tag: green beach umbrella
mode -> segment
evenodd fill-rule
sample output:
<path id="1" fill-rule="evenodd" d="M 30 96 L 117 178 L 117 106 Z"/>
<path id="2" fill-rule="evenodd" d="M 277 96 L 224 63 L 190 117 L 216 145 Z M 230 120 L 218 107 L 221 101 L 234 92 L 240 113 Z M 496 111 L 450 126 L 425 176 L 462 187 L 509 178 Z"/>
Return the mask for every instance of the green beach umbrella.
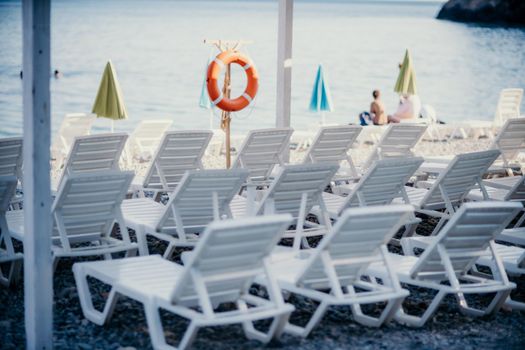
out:
<path id="1" fill-rule="evenodd" d="M 99 117 L 107 118 L 112 120 L 111 128 L 113 133 L 113 121 L 116 120 L 127 119 L 127 112 L 125 107 L 121 90 L 119 85 L 114 67 L 111 61 L 108 61 L 103 74 L 95 101 L 91 112 L 95 114 Z"/>
<path id="2" fill-rule="evenodd" d="M 416 81 L 414 68 L 410 53 L 407 48 L 403 62 L 400 68 L 398 77 L 395 86 L 394 91 L 401 94 L 417 95 Z"/>

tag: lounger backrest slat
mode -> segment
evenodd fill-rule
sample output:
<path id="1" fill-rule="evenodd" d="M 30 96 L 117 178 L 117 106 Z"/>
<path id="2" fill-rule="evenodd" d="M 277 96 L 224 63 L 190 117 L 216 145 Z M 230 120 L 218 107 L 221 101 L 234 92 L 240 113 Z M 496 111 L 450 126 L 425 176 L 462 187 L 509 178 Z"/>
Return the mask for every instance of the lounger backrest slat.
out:
<path id="1" fill-rule="evenodd" d="M 197 298 L 194 280 L 190 270 L 198 271 L 201 279 L 204 283 L 210 299 L 222 302 L 234 302 L 252 283 L 255 276 L 263 272 L 263 258 L 267 257 L 279 241 L 284 231 L 291 221 L 291 217 L 287 215 L 273 215 L 269 216 L 224 221 L 211 223 L 204 232 L 200 241 L 194 250 L 189 260 L 185 265 L 186 270 L 173 292 L 172 296 L 173 302 L 188 302 Z"/>
<path id="2" fill-rule="evenodd" d="M 511 88 L 509 89 L 503 89 L 500 94 L 497 107 L 496 114 L 495 118 L 497 123 L 502 124 L 508 119 L 512 118 L 516 118 L 520 116 L 520 108 L 521 102 L 523 95 L 523 89 L 517 88 Z"/>
<path id="3" fill-rule="evenodd" d="M 409 205 L 390 205 L 371 208 L 355 208 L 349 209 L 344 212 L 331 232 L 324 237 L 316 249 L 312 251 L 309 261 L 302 272 L 299 283 L 318 289 L 330 288 L 330 281 L 326 271 L 327 267 L 321 257 L 322 252 L 328 252 L 330 260 L 334 264 L 330 267 L 334 269 L 341 286 L 348 286 L 358 279 L 371 262 L 370 257 L 378 256 L 381 245 L 386 244 L 406 220 L 413 211 L 413 207 Z"/>
<path id="4" fill-rule="evenodd" d="M 499 150 L 490 150 L 488 151 L 469 153 L 457 155 L 448 166 L 439 176 L 426 194 L 422 201 L 423 207 L 438 206 L 444 205 L 445 201 L 442 195 L 441 189 L 445 191 L 451 204 L 455 205 L 461 202 L 478 181 L 500 154 Z"/>
<path id="5" fill-rule="evenodd" d="M 102 134 L 86 136 L 76 138 L 65 164 L 65 172 L 70 173 L 79 173 L 99 171 L 119 170 L 119 161 L 122 151 L 127 139 L 128 135 L 124 133 L 115 133 L 113 134 Z"/>
<path id="6" fill-rule="evenodd" d="M 160 141 L 162 136 L 171 126 L 173 122 L 172 120 L 149 120 L 145 121 L 141 121 L 139 125 L 135 129 L 130 138 L 130 146 L 138 148 L 139 149 L 135 151 L 151 150 L 152 151 L 156 148 Z"/>
<path id="7" fill-rule="evenodd" d="M 508 119 L 502 127 L 498 135 L 490 147 L 490 149 L 499 149 L 505 162 L 515 160 L 518 155 L 523 149 L 525 142 L 525 118 L 515 118 L 513 119 Z"/>
<path id="8" fill-rule="evenodd" d="M 259 207 L 258 213 L 263 214 L 266 205 L 270 200 L 273 204 L 272 209 L 273 213 L 288 213 L 297 218 L 299 214 L 303 194 L 307 194 L 307 201 L 305 211 L 307 214 L 314 205 L 318 205 L 323 191 L 329 184 L 339 167 L 335 164 L 307 164 L 303 165 L 287 165 L 282 167 L 263 198 Z"/>
<path id="9" fill-rule="evenodd" d="M 62 183 L 52 208 L 52 212 L 55 216 L 54 235 L 59 235 L 59 219 L 64 226 L 66 235 L 71 243 L 78 243 L 84 241 L 91 241 L 107 234 L 119 215 L 120 207 L 134 176 L 134 172 L 107 171 L 103 172 L 78 174 L 68 174 Z"/>
<path id="10" fill-rule="evenodd" d="M 189 233 L 193 228 L 200 230 L 214 220 L 214 206 L 213 193 L 216 193 L 219 213 L 221 216 L 229 214 L 229 205 L 235 194 L 239 192 L 242 185 L 247 181 L 248 171 L 244 169 L 237 169 L 223 170 L 213 169 L 211 170 L 188 171 L 184 176 L 174 192 L 170 195 L 170 199 L 167 204 L 166 209 L 157 226 L 157 230 L 168 232 L 175 230 L 176 224 L 176 218 L 173 212 L 176 212 L 185 228 Z"/>
<path id="11" fill-rule="evenodd" d="M 326 162 L 337 163 L 346 160 L 348 156 L 348 152 L 356 140 L 362 130 L 362 126 L 352 125 L 342 125 L 340 126 L 330 126 L 320 128 L 312 144 L 308 150 L 305 156 L 303 163 L 321 163 Z"/>
<path id="12" fill-rule="evenodd" d="M 420 124 L 391 124 L 384 132 L 375 148 L 365 162 L 363 168 L 368 168 L 376 160 L 381 159 L 405 157 L 410 157 L 414 156 L 412 150 L 425 133 L 428 126 Z"/>
<path id="13" fill-rule="evenodd" d="M 174 190 L 182 178 L 186 171 L 191 170 L 202 169 L 202 157 L 211 139 L 213 132 L 206 130 L 200 131 L 171 131 L 165 132 L 161 142 L 154 157 L 143 184 L 144 188 L 170 190 Z M 163 186 L 165 182 L 167 187 Z"/>
<path id="14" fill-rule="evenodd" d="M 23 155 L 23 139 L 20 137 L 14 137 L 10 138 L 4 138 L 0 139 L 0 175 L 9 175 L 16 176 L 19 180 L 22 174 L 21 171 Z"/>
<path id="15" fill-rule="evenodd" d="M 399 159 L 385 159 L 376 161 L 361 178 L 352 190 L 348 197 L 346 197 L 345 204 L 341 210 L 351 207 L 378 205 L 385 205 L 390 204 L 393 200 L 401 195 L 400 192 L 403 187 L 424 161 L 421 157 L 410 157 Z"/>
<path id="16" fill-rule="evenodd" d="M 17 184 L 17 177 L 13 175 L 0 175 L 0 215 L 4 215 L 8 209 L 12 198 L 14 196 Z"/>
<path id="17" fill-rule="evenodd" d="M 437 280 L 443 280 L 447 278 L 446 271 L 437 245 L 442 246 L 450 256 L 449 258 L 457 277 L 467 272 L 481 255 L 484 255 L 490 241 L 496 237 L 518 213 L 522 208 L 522 204 L 515 202 L 479 202 L 464 204 L 444 227 L 421 256 L 410 272 L 414 278 Z"/>
<path id="18" fill-rule="evenodd" d="M 294 129 L 290 128 L 277 128 L 273 129 L 268 129 L 254 130 L 250 131 L 239 151 L 238 155 L 231 168 L 243 168 L 248 169 L 250 173 L 249 178 L 252 180 L 266 180 L 270 175 L 273 169 L 276 164 L 283 165 L 281 157 L 284 151 L 289 145 L 289 141 Z"/>

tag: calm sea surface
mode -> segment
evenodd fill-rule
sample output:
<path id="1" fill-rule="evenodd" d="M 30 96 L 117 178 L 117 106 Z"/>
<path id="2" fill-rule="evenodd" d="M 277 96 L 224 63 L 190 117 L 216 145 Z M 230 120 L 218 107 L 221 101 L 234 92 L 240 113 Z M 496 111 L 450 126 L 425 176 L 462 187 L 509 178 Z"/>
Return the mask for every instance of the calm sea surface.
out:
<path id="1" fill-rule="evenodd" d="M 234 115 L 233 131 L 238 132 L 275 125 L 277 34 L 277 1 L 64 1 L 52 0 L 52 70 L 59 69 L 64 75 L 59 79 L 51 78 L 53 130 L 57 129 L 65 113 L 90 111 L 106 61 L 110 58 L 115 65 L 130 119 L 115 123 L 116 130 L 131 131 L 138 121 L 145 119 L 171 118 L 176 128 L 205 128 L 209 126 L 210 112 L 198 106 L 205 66 L 209 56 L 216 53 L 202 39 L 242 39 L 254 41 L 245 48 L 257 65 L 260 75 L 260 88 L 255 108 Z M 355 121 L 357 113 L 368 108 L 371 91 L 376 88 L 382 90 L 388 113 L 396 107 L 396 96 L 393 90 L 398 70 L 397 65 L 402 59 L 406 47 L 412 51 L 422 103 L 433 105 L 441 119 L 448 121 L 468 119 L 492 119 L 500 88 L 525 86 L 525 30 L 496 28 L 434 20 L 440 6 L 439 2 L 359 1 L 299 1 L 295 3 L 292 92 L 292 127 L 302 130 L 320 119 L 307 109 L 318 63 L 323 63 L 336 110 L 327 116 L 327 121 L 341 123 Z M 22 128 L 22 85 L 19 75 L 22 64 L 21 2 L 0 0 L 0 136 L 21 134 Z M 234 70 L 234 93 L 240 93 L 245 81 L 240 71 Z M 101 129 L 110 125 L 104 120 L 98 120 L 95 127 Z"/>

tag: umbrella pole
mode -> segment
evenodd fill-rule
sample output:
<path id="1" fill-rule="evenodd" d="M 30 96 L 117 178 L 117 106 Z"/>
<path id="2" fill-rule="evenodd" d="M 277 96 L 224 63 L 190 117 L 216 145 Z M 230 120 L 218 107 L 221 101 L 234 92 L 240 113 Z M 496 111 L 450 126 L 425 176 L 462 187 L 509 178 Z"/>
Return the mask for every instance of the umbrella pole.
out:
<path id="1" fill-rule="evenodd" d="M 326 115 L 325 111 L 322 111 L 321 114 L 321 124 L 322 126 L 326 125 Z"/>
<path id="2" fill-rule="evenodd" d="M 229 169 L 231 165 L 231 140 L 230 127 L 231 121 L 230 112 L 224 110 L 222 113 L 221 127 L 225 134 L 225 146 L 226 164 L 226 168 Z M 226 68 L 223 90 L 223 94 L 226 98 L 230 98 L 231 86 L 230 88 L 231 68 L 229 63 Z"/>

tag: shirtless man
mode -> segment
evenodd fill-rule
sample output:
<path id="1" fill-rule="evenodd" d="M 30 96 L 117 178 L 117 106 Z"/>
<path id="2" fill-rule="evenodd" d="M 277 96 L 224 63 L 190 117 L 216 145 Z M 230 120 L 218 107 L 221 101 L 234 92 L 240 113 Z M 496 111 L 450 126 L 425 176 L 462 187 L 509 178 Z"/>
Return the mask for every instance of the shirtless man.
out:
<path id="1" fill-rule="evenodd" d="M 384 106 L 380 98 L 380 91 L 378 90 L 374 90 L 372 94 L 374 99 L 372 102 L 370 106 L 370 114 L 371 114 L 374 125 L 382 125 L 387 123 L 388 121 Z"/>

